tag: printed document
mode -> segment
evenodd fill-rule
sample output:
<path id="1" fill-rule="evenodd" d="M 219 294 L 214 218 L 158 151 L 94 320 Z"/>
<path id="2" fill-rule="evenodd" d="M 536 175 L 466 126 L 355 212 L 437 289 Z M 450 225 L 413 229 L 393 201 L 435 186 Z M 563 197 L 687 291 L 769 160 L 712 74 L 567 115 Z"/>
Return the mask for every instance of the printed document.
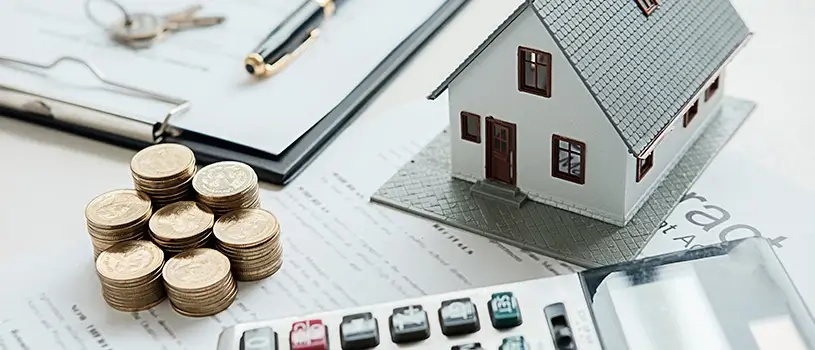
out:
<path id="1" fill-rule="evenodd" d="M 811 225 L 808 220 L 812 215 L 812 200 L 815 196 L 812 191 L 785 180 L 782 175 L 758 163 L 751 157 L 735 150 L 728 145 L 714 160 L 672 213 L 645 248 L 642 255 L 649 256 L 685 249 L 693 249 L 706 245 L 752 236 L 763 236 L 771 241 L 775 251 L 807 305 L 811 308 L 815 303 L 815 281 L 812 277 L 811 268 L 815 262 L 812 252 L 813 240 Z"/>
<path id="2" fill-rule="evenodd" d="M 76 235 L 76 245 L 69 247 L 42 247 L 19 263 L 2 261 L 4 285 L 14 288 L 0 288 L 0 350 L 45 349 L 182 349 L 197 350 L 214 349 L 217 338 L 223 328 L 236 323 L 358 306 L 419 296 L 576 272 L 577 267 L 527 252 L 370 203 L 368 197 L 395 172 L 446 126 L 447 120 L 445 113 L 417 115 L 407 108 L 398 112 L 359 119 L 294 183 L 282 190 L 262 188 L 262 206 L 280 218 L 285 263 L 279 272 L 261 282 L 240 283 L 237 301 L 225 312 L 210 318 L 190 319 L 176 314 L 166 302 L 152 310 L 130 314 L 114 311 L 104 304 L 92 261 L 92 250 L 81 225 L 66 227 L 64 234 Z M 397 134 L 376 132 L 387 128 L 405 131 Z M 447 105 L 437 103 L 442 113 Z M 126 175 L 127 163 L 120 166 Z"/>
<path id="3" fill-rule="evenodd" d="M 193 109 L 170 124 L 277 155 L 333 109 L 400 43 L 425 21 L 443 4 L 445 0 L 420 0 L 402 1 L 356 0 L 346 1 L 322 28 L 319 39 L 286 69 L 270 79 L 259 81 L 244 71 L 243 59 L 304 0 L 116 0 L 131 12 L 147 12 L 162 15 L 180 11 L 193 4 L 203 5 L 202 15 L 219 15 L 227 18 L 223 24 L 208 28 L 187 30 L 172 34 L 144 50 L 134 50 L 113 42 L 102 27 L 90 20 L 85 11 L 85 0 L 2 0 L 0 4 L 0 32 L 14 35 L 0 35 L 0 55 L 47 65 L 61 56 L 77 57 L 93 64 L 111 80 L 191 101 Z M 169 107 L 163 104 L 102 90 L 90 72 L 78 65 L 66 63 L 45 77 L 0 65 L 0 85 L 5 84 L 154 122 L 163 119 Z M 112 24 L 123 18 L 107 0 L 93 0 L 90 12 L 102 22 Z"/>

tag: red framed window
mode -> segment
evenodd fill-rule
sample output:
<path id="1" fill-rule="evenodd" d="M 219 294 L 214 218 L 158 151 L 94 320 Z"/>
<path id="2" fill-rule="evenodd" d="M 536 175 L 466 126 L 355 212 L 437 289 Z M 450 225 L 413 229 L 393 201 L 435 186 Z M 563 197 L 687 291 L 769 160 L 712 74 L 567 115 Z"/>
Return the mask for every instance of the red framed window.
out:
<path id="1" fill-rule="evenodd" d="M 707 89 L 705 95 L 705 99 L 706 101 L 713 97 L 718 90 L 719 89 L 720 79 L 718 76 L 711 84 Z"/>
<path id="2" fill-rule="evenodd" d="M 464 111 L 460 112 L 461 139 L 472 142 L 477 143 L 481 143 L 481 117 L 476 114 Z"/>
<path id="3" fill-rule="evenodd" d="M 685 114 L 683 120 L 683 127 L 687 127 L 695 117 L 698 113 L 698 110 L 699 102 L 697 99 L 694 103 L 688 110 Z"/>
<path id="4" fill-rule="evenodd" d="M 651 169 L 653 166 L 653 159 L 654 155 L 652 151 L 646 158 L 637 158 L 637 165 L 636 182 L 640 182 Z"/>
<path id="5" fill-rule="evenodd" d="M 551 54 L 542 51 L 524 47 L 518 47 L 518 90 L 547 98 L 551 97 L 551 83 L 552 63 Z"/>
<path id="6" fill-rule="evenodd" d="M 575 183 L 580 185 L 585 184 L 586 146 L 583 142 L 557 135 L 552 135 L 552 176 L 557 178 Z"/>
<path id="7" fill-rule="evenodd" d="M 654 12 L 658 6 L 659 5 L 658 0 L 635 0 L 637 4 L 646 16 L 648 16 Z"/>

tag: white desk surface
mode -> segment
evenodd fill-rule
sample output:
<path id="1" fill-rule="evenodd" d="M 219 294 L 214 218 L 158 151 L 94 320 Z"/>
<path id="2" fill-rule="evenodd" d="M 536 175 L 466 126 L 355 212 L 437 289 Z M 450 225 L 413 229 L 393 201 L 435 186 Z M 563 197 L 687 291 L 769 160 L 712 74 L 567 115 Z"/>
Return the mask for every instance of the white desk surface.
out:
<path id="1" fill-rule="evenodd" d="M 811 181 L 811 174 L 815 173 L 815 148 L 812 85 L 815 80 L 815 53 L 812 49 L 815 30 L 815 3 L 810 0 L 788 0 L 781 3 L 771 1 L 733 0 L 750 28 L 757 34 L 732 64 L 725 85 L 726 93 L 756 101 L 760 106 L 727 147 L 726 151 L 745 154 L 778 176 L 778 181 L 794 183 L 800 188 L 815 191 L 815 181 Z M 131 186 L 128 167 L 133 151 L 7 119 L 0 118 L 0 214 L 0 262 L 7 262 L 12 257 L 24 255 L 43 258 L 38 247 L 44 244 L 54 245 L 88 239 L 84 229 L 83 211 L 87 202 L 96 195 L 111 189 Z M 509 7 L 498 0 L 472 0 L 468 6 L 443 30 L 364 113 L 359 122 L 374 118 L 390 108 L 423 98 L 493 29 L 478 24 L 484 18 L 495 18 L 495 7 Z M 268 186 L 263 191 L 276 191 Z M 773 184 L 755 184 L 755 186 L 769 186 Z"/>

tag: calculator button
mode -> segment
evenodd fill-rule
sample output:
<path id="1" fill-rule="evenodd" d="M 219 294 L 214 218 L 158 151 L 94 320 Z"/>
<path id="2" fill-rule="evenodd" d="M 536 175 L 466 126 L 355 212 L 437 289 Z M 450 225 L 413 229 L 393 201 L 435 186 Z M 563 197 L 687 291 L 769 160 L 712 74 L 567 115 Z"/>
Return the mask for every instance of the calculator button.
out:
<path id="1" fill-rule="evenodd" d="M 369 349 L 375 347 L 380 343 L 378 327 L 378 323 L 371 313 L 361 313 L 352 315 L 344 316 L 340 325 L 340 332 L 341 346 L 343 350 L 356 350 Z"/>
<path id="2" fill-rule="evenodd" d="M 290 333 L 290 346 L 291 350 L 328 350 L 328 344 L 327 329 L 321 320 L 306 320 L 297 322 L 292 325 L 292 329 Z"/>
<path id="3" fill-rule="evenodd" d="M 457 345 L 452 347 L 451 350 L 483 350 L 483 349 L 480 343 L 470 343 L 472 344 Z"/>
<path id="4" fill-rule="evenodd" d="M 264 327 L 245 331 L 244 331 L 240 341 L 240 350 L 279 350 L 277 334 L 270 328 Z"/>
<path id="5" fill-rule="evenodd" d="M 514 336 L 512 337 L 507 337 L 502 340 L 502 344 L 499 348 L 499 350 L 526 350 L 530 347 L 527 347 L 526 342 L 523 336 Z"/>
<path id="6" fill-rule="evenodd" d="M 406 306 L 408 307 L 397 308 L 393 310 L 393 314 L 389 318 L 389 325 L 392 341 L 397 344 L 401 343 L 414 342 L 429 338 L 430 334 L 430 330 L 428 318 L 426 311 L 419 305 Z"/>
<path id="7" fill-rule="evenodd" d="M 517 299 L 511 292 L 493 293 L 488 304 L 489 313 L 493 327 L 497 329 L 506 329 L 518 326 L 522 323 L 522 318 L 521 313 Z"/>
<path id="8" fill-rule="evenodd" d="M 450 336 L 468 334 L 476 332 L 480 329 L 480 323 L 475 304 L 468 298 L 443 301 L 441 307 L 438 312 L 443 334 Z"/>

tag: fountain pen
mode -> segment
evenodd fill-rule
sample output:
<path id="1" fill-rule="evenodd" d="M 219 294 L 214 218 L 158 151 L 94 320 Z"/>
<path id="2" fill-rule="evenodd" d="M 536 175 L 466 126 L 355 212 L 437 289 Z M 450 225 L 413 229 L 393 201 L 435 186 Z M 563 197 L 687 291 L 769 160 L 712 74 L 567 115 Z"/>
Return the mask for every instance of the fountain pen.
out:
<path id="1" fill-rule="evenodd" d="M 315 41 L 319 34 L 321 24 L 335 12 L 338 5 L 346 0 L 306 0 L 289 17 L 276 27 L 272 31 L 252 53 L 248 55 L 244 61 L 246 72 L 258 77 L 264 77 L 272 75 L 280 71 Z"/>

